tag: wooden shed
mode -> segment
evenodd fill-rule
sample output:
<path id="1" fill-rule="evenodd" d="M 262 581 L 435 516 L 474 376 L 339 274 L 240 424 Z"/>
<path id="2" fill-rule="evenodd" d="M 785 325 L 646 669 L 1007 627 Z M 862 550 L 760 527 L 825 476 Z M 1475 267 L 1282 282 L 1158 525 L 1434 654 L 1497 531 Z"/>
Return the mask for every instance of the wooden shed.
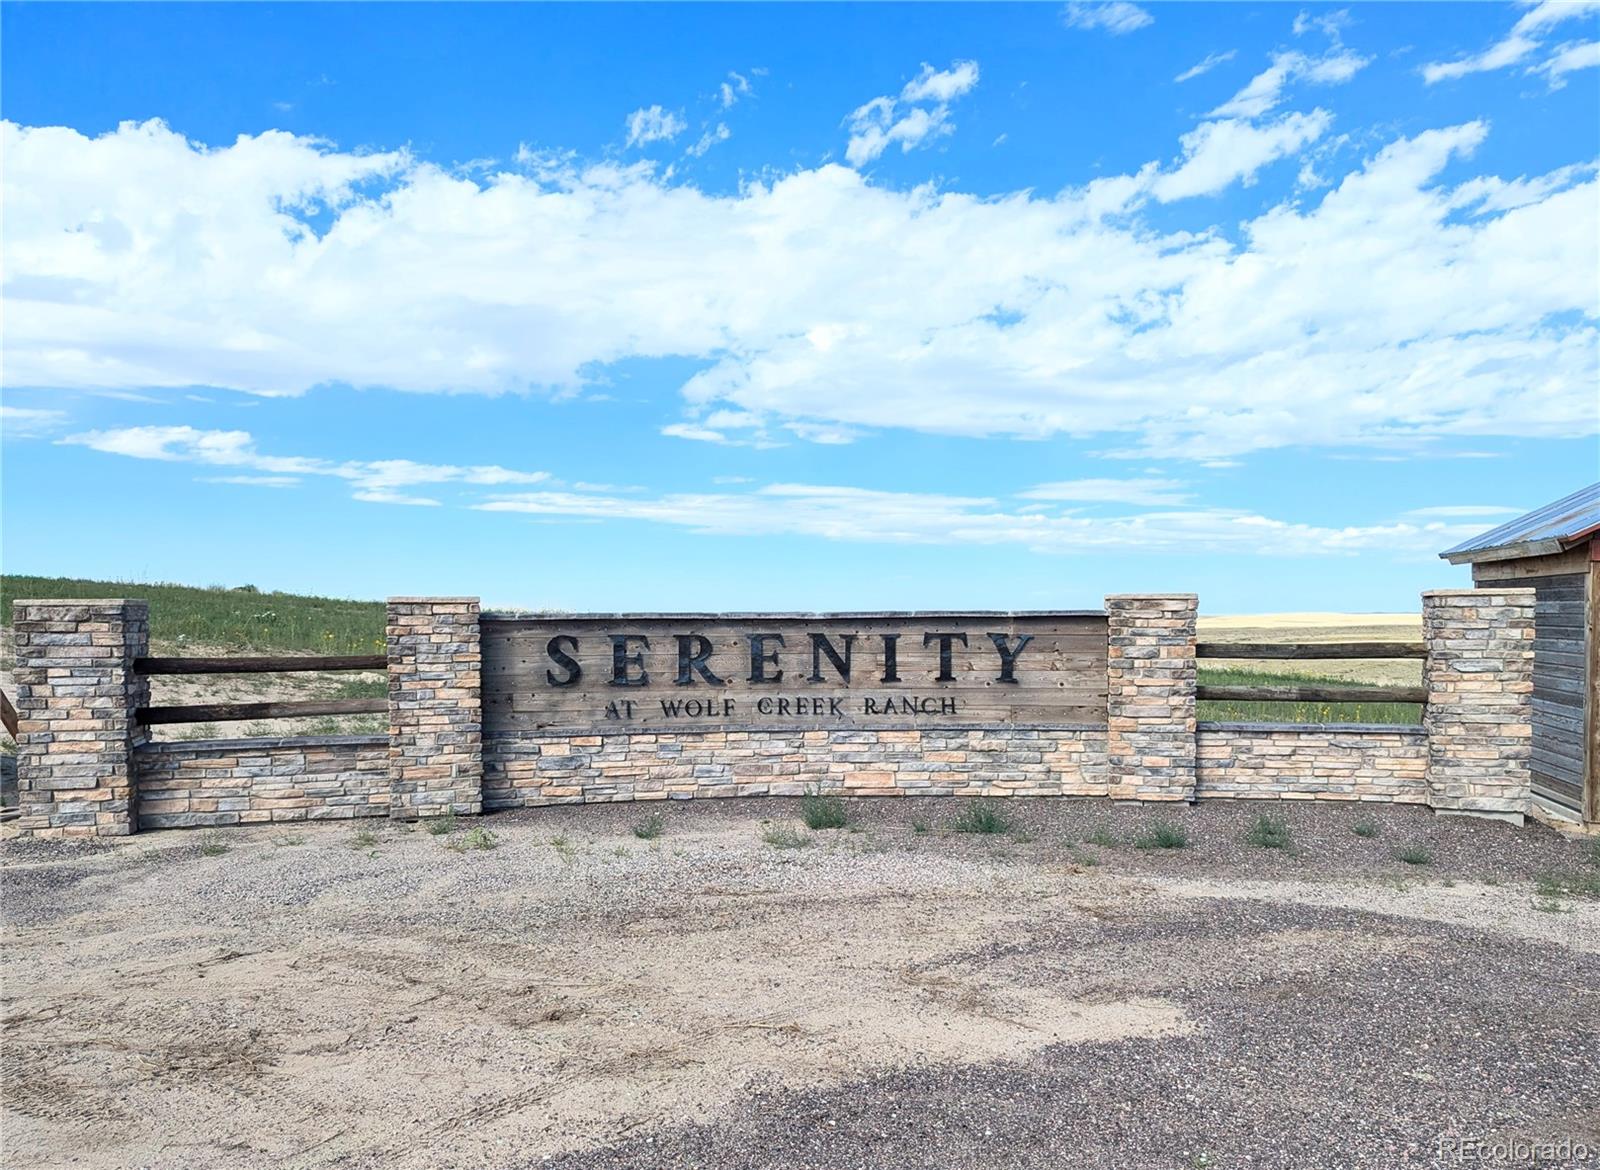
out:
<path id="1" fill-rule="evenodd" d="M 1470 563 L 1475 587 L 1532 587 L 1536 592 L 1532 784 L 1535 803 L 1550 817 L 1600 827 L 1600 649 L 1600 482 L 1441 553 L 1451 564 Z"/>

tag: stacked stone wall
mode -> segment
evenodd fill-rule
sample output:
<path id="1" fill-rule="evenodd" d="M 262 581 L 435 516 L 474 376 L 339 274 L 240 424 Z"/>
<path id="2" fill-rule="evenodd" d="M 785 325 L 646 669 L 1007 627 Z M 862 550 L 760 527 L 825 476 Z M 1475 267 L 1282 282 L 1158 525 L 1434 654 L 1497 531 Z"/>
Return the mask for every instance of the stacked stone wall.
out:
<path id="1" fill-rule="evenodd" d="M 809 790 L 852 796 L 1104 796 L 1111 790 L 1103 727 L 1057 729 L 748 731 L 570 736 L 560 735 L 490 735 L 485 746 L 484 806 L 491 809 L 551 804 L 729 796 L 800 795 Z"/>
<path id="2" fill-rule="evenodd" d="M 135 751 L 138 817 L 141 828 L 201 827 L 388 816 L 390 811 L 388 738 L 380 735 L 151 743 Z"/>
<path id="3" fill-rule="evenodd" d="M 104 599 L 70 601 L 16 601 L 13 611 L 16 651 L 18 781 L 20 812 L 16 825 L 24 833 L 43 836 L 122 836 L 135 831 L 133 750 L 147 739 L 146 731 L 135 722 L 135 711 L 148 703 L 148 682 L 132 670 L 135 659 L 147 652 L 148 610 L 145 601 Z"/>
<path id="4" fill-rule="evenodd" d="M 1195 781 L 1197 595 L 1112 595 L 1105 600 L 1108 619 L 1108 758 L 1114 780 L 1113 795 L 1124 799 L 1157 800 L 1187 800 L 1193 798 Z"/>
<path id="5" fill-rule="evenodd" d="M 1535 595 L 1534 589 L 1434 590 L 1423 594 L 1423 624 L 1428 653 L 1424 675 L 1428 696 L 1424 719 L 1428 740 L 1428 801 L 1436 810 L 1490 815 L 1519 820 L 1527 813 L 1531 796 Z"/>
<path id="6" fill-rule="evenodd" d="M 386 815 L 407 818 L 562 803 L 798 794 L 811 790 L 853 796 L 1095 796 L 1152 801 L 1210 798 L 1335 799 L 1424 803 L 1441 811 L 1521 818 L 1530 803 L 1534 599 L 1530 589 L 1431 592 L 1424 597 L 1428 703 L 1423 727 L 1196 724 L 1196 598 L 1192 595 L 1120 595 L 1107 598 L 1107 716 L 1105 724 L 851 729 L 784 728 L 595 734 L 484 729 L 479 605 L 474 598 L 396 598 L 388 606 L 388 735 L 150 744 L 138 720 L 149 689 L 134 667 L 149 643 L 146 604 L 123 600 L 16 602 L 19 831 L 36 835 L 119 835 L 145 828 L 209 826 Z"/>
<path id="7" fill-rule="evenodd" d="M 392 816 L 405 819 L 448 814 L 472 815 L 481 811 L 482 754 L 480 606 L 476 598 L 392 598 L 387 606 L 387 638 L 389 709 L 389 771 Z"/>
<path id="8" fill-rule="evenodd" d="M 1234 723 L 1201 723 L 1197 735 L 1197 799 L 1228 798 L 1302 800 L 1351 800 L 1422 804 L 1427 802 L 1427 736 L 1421 727 L 1369 725 L 1281 725 Z"/>

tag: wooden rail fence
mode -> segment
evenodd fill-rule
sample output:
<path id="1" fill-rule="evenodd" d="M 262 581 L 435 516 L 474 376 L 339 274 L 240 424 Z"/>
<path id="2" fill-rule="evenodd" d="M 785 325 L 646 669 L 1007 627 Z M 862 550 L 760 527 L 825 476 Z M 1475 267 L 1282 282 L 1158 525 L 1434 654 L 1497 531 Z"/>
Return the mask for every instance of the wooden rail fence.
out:
<path id="1" fill-rule="evenodd" d="M 137 709 L 137 721 L 145 725 L 203 722 L 219 722 L 327 715 L 373 714 L 387 711 L 387 697 L 370 698 L 320 699 L 154 706 Z M 384 655 L 354 655 L 350 656 L 206 657 L 146 657 L 135 659 L 134 670 L 145 675 L 246 674 L 385 670 L 388 662 Z"/>
<path id="2" fill-rule="evenodd" d="M 136 718 L 145 725 L 254 720 L 291 717 L 385 713 L 387 698 L 347 698 L 156 706 L 140 708 Z M 212 657 L 145 657 L 134 660 L 135 670 L 153 676 L 386 670 L 387 660 L 383 655 L 344 656 Z M 1326 684 L 1198 685 L 1197 699 L 1245 702 L 1403 703 L 1424 705 L 1427 695 L 1425 686 L 1373 686 L 1342 684 L 1334 679 Z M 1197 644 L 1198 659 L 1277 661 L 1312 660 L 1366 660 L 1425 659 L 1427 651 L 1422 642 L 1251 643 L 1206 641 Z M 14 718 L 7 701 L 3 708 L 8 725 Z"/>
<path id="3" fill-rule="evenodd" d="M 1197 699 L 1249 702 L 1397 703 L 1426 704 L 1427 688 L 1420 686 L 1374 686 L 1343 684 L 1334 679 L 1327 684 L 1198 685 Z M 1424 642 L 1388 642 L 1256 643 L 1232 642 L 1199 642 L 1196 649 L 1197 658 L 1244 660 L 1364 660 L 1426 659 L 1427 651 Z"/>

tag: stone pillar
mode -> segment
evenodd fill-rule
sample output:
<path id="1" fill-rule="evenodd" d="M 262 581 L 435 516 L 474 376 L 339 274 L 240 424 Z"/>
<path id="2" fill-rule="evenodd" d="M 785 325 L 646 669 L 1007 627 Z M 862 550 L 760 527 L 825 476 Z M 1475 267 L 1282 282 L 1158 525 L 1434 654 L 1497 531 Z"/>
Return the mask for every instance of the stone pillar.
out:
<path id="1" fill-rule="evenodd" d="M 480 604 L 476 598 L 401 598 L 389 598 L 387 608 L 390 816 L 404 819 L 450 814 L 472 815 L 482 812 L 482 758 Z"/>
<path id="2" fill-rule="evenodd" d="M 135 722 L 135 709 L 148 704 L 148 681 L 133 671 L 134 660 L 148 649 L 148 607 L 145 601 L 113 600 L 17 600 L 14 604 L 18 730 L 19 831 L 36 836 L 124 836 L 136 831 L 134 749 L 147 739 L 147 731 Z"/>
<path id="3" fill-rule="evenodd" d="M 1425 682 L 1428 691 L 1424 722 L 1428 737 L 1427 784 L 1430 802 L 1435 811 L 1490 816 L 1521 823 L 1529 805 L 1531 789 L 1532 710 L 1535 598 L 1533 589 L 1434 590 L 1423 593 L 1423 621 L 1427 652 Z"/>
<path id="4" fill-rule="evenodd" d="M 1108 750 L 1112 796 L 1122 799 L 1157 800 L 1191 800 L 1194 796 L 1196 769 L 1196 628 L 1198 601 L 1195 594 L 1111 595 L 1105 601 L 1108 618 Z"/>

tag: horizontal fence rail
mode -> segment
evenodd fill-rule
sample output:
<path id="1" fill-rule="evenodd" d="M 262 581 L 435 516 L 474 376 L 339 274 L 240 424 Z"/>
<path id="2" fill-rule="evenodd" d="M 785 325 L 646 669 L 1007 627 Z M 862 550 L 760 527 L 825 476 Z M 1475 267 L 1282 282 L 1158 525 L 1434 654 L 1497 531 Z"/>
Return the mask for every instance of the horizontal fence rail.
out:
<path id="1" fill-rule="evenodd" d="M 1337 679 L 1327 684 L 1198 685 L 1196 695 L 1199 700 L 1246 702 L 1281 702 L 1374 704 L 1378 703 L 1427 704 L 1428 691 L 1422 686 L 1340 685 Z M 1256 643 L 1211 641 L 1196 643 L 1196 658 L 1235 660 L 1368 660 L 1427 659 L 1427 646 L 1421 642 L 1364 642 Z"/>
<path id="2" fill-rule="evenodd" d="M 139 708 L 136 714 L 137 722 L 146 725 L 203 722 L 218 722 L 327 715 L 374 714 L 388 711 L 387 698 L 353 698 L 349 699 L 272 701 L 268 702 L 180 705 Z"/>
<path id="3" fill-rule="evenodd" d="M 1196 649 L 1197 657 L 1233 659 L 1322 659 L 1425 659 L 1428 653 L 1423 642 L 1359 642 L 1289 643 L 1199 642 Z"/>
<path id="4" fill-rule="evenodd" d="M 1202 685 L 1197 686 L 1197 699 L 1205 700 L 1260 702 L 1269 701 L 1326 703 L 1390 703 L 1423 704 L 1427 699 L 1426 687 L 1286 685 Z"/>
<path id="5" fill-rule="evenodd" d="M 182 675 L 238 673 L 278 673 L 324 671 L 366 671 L 387 669 L 386 655 L 351 655 L 347 656 L 206 657 L 141 657 L 134 660 L 134 671 L 148 675 Z"/>

